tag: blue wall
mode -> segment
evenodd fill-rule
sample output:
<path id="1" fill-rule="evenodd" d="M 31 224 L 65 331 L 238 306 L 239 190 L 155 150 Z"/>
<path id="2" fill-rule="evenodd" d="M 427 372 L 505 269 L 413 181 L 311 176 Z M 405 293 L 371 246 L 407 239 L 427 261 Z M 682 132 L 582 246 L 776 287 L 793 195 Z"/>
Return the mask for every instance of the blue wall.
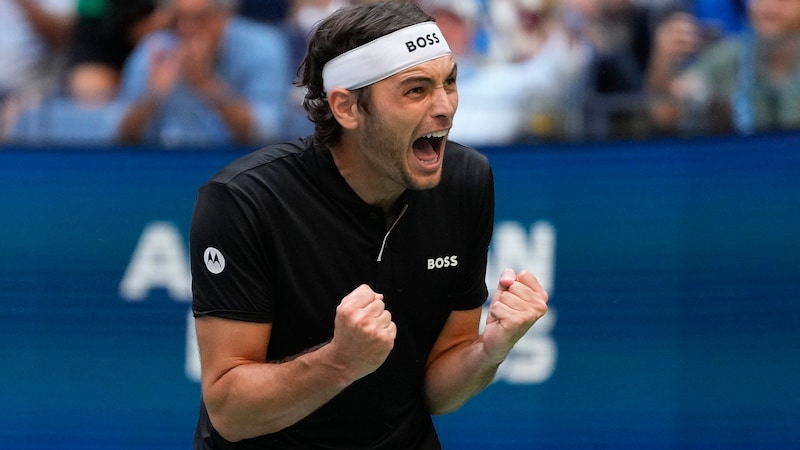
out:
<path id="1" fill-rule="evenodd" d="M 494 166 L 497 186 L 497 230 L 490 257 L 489 283 L 500 266 L 526 266 L 539 272 L 551 291 L 552 313 L 532 331 L 491 386 L 458 412 L 436 419 L 446 449 L 605 448 L 796 448 L 800 446 L 800 389 L 797 384 L 800 361 L 800 134 L 766 136 L 483 149 Z M 0 365 L 0 449 L 189 449 L 200 394 L 190 334 L 187 247 L 189 221 L 197 186 L 243 150 L 222 152 L 170 152 L 134 149 L 3 149 L 0 153 Z M 134 285 L 136 261 L 163 264 L 171 270 L 163 281 Z"/>

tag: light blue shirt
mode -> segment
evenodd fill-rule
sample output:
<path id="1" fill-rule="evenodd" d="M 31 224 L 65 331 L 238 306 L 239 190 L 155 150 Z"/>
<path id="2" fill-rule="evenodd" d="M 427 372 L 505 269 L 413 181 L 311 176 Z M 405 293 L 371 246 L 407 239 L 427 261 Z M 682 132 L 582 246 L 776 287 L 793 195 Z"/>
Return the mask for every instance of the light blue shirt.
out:
<path id="1" fill-rule="evenodd" d="M 287 99 L 291 83 L 290 53 L 287 38 L 278 28 L 241 18 L 234 18 L 228 24 L 217 55 L 218 59 L 215 71 L 235 94 L 249 101 L 254 119 L 253 140 L 259 143 L 268 143 L 282 139 L 286 119 Z M 142 143 L 168 146 L 194 146 L 229 145 L 234 143 L 234 136 L 218 113 L 186 85 L 179 83 L 163 103 L 158 115 L 152 119 L 142 139 Z M 160 31 L 150 36 L 137 46 L 125 65 L 119 97 L 124 102 L 132 102 L 147 93 L 151 59 L 151 52 L 159 48 L 170 48 L 175 46 L 178 38 L 172 31 Z"/>

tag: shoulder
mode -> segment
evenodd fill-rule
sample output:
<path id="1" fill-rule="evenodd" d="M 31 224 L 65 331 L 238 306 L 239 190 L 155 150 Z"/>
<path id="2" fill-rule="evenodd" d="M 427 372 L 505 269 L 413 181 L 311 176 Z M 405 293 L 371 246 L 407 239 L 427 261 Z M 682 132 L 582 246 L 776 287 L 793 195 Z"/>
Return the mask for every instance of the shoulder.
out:
<path id="1" fill-rule="evenodd" d="M 302 156 L 313 148 L 310 139 L 298 139 L 298 140 L 272 145 L 265 147 L 243 156 L 227 165 L 210 179 L 208 183 L 215 183 L 228 185 L 232 187 L 242 186 L 253 182 L 257 182 L 269 184 L 276 181 L 280 181 L 287 166 L 302 164 Z"/>
<path id="2" fill-rule="evenodd" d="M 720 40 L 712 45 L 699 56 L 697 61 L 693 68 L 694 70 L 705 71 L 713 70 L 716 68 L 721 68 L 725 71 L 734 71 L 743 52 L 743 50 L 748 44 L 748 38 L 745 36 L 738 36 Z"/>
<path id="3" fill-rule="evenodd" d="M 275 26 L 265 23 L 258 22 L 253 20 L 239 17 L 236 17 L 231 20 L 227 29 L 227 33 L 230 39 L 234 41 L 258 40 L 260 45 L 284 45 L 286 40 L 286 35 L 283 30 Z"/>
<path id="4" fill-rule="evenodd" d="M 494 178 L 490 164 L 486 156 L 473 148 L 449 141 L 445 151 L 441 182 L 435 192 L 446 197 L 455 197 L 461 199 L 471 199 L 465 203 L 471 203 L 471 206 L 477 207 L 484 203 L 482 199 L 493 196 L 494 188 Z"/>
<path id="5" fill-rule="evenodd" d="M 444 165 L 445 174 L 451 175 L 454 177 L 466 177 L 473 180 L 475 177 L 491 176 L 491 168 L 487 157 L 475 149 L 458 143 L 453 141 L 448 141 L 445 148 Z"/>
<path id="6" fill-rule="evenodd" d="M 721 40 L 710 47 L 708 51 L 710 57 L 725 60 L 737 59 L 745 47 L 751 44 L 751 39 L 746 35 L 742 35 Z"/>
<path id="7" fill-rule="evenodd" d="M 140 41 L 135 47 L 126 61 L 126 66 L 138 66 L 136 67 L 149 65 L 150 61 L 149 55 L 153 52 L 170 50 L 176 47 L 177 43 L 177 37 L 172 31 L 166 30 L 159 30 L 149 34 Z"/>
<path id="8" fill-rule="evenodd" d="M 228 25 L 223 45 L 225 54 L 232 58 L 240 64 L 267 64 L 271 66 L 278 64 L 287 64 L 289 56 L 289 43 L 287 35 L 278 27 L 264 23 L 260 23 L 252 20 L 237 17 L 232 19 Z"/>
<path id="9" fill-rule="evenodd" d="M 178 37 L 173 31 L 164 29 L 166 30 L 158 30 L 151 33 L 146 36 L 137 44 L 137 48 L 168 49 L 177 46 Z"/>

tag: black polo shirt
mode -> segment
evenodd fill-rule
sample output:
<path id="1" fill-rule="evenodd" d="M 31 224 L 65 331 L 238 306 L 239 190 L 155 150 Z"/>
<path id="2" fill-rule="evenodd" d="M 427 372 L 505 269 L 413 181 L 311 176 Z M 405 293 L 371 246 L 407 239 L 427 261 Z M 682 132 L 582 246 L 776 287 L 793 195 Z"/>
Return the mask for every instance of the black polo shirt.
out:
<path id="1" fill-rule="evenodd" d="M 232 444 L 225 443 L 213 429 L 202 406 L 194 448 L 272 448 L 389 449 L 440 448 L 420 393 L 427 357 L 451 311 L 477 309 L 487 298 L 485 271 L 493 224 L 494 202 L 493 178 L 487 159 L 474 150 L 449 141 L 445 150 L 442 181 L 435 189 L 406 192 L 398 204 L 399 218 L 388 227 L 381 208 L 367 205 L 348 185 L 337 169 L 330 153 L 305 139 L 261 149 L 230 164 L 199 190 L 190 235 L 193 288 L 193 311 L 196 317 L 208 315 L 235 320 L 273 323 L 267 359 L 274 362 L 293 356 L 332 339 L 336 307 L 342 298 L 364 282 L 382 295 L 397 327 L 396 345 L 381 368 L 356 382 L 310 416 L 276 434 Z M 214 440 L 214 446 L 201 445 L 201 440 Z"/>

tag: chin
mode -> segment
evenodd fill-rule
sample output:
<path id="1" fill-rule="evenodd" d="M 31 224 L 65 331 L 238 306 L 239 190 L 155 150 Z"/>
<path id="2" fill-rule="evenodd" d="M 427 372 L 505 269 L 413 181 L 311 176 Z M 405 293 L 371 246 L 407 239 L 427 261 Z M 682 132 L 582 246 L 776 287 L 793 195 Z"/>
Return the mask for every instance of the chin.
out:
<path id="1" fill-rule="evenodd" d="M 436 187 L 440 184 L 441 178 L 441 172 L 437 172 L 435 175 L 431 175 L 424 177 L 412 177 L 409 183 L 407 183 L 409 189 L 414 190 L 420 191 L 432 189 Z"/>

